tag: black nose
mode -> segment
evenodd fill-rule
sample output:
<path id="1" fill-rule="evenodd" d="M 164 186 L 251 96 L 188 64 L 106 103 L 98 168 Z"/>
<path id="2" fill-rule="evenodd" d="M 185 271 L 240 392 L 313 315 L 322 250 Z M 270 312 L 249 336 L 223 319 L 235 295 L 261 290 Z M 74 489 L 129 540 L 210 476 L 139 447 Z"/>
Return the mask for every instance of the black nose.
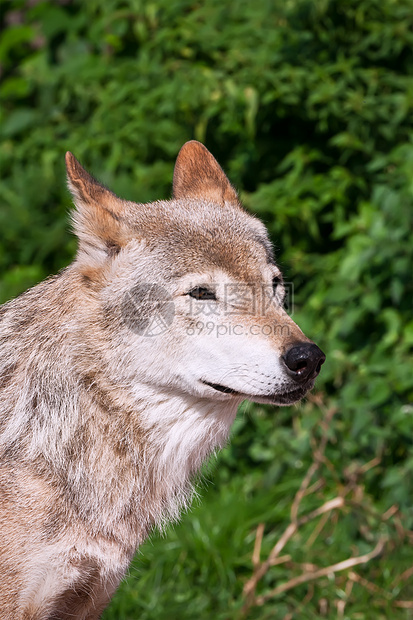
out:
<path id="1" fill-rule="evenodd" d="M 283 360 L 287 368 L 288 373 L 292 378 L 298 382 L 303 382 L 310 378 L 314 378 L 319 374 L 321 367 L 325 360 L 325 354 L 313 343 L 301 343 L 290 348 L 283 357 Z"/>

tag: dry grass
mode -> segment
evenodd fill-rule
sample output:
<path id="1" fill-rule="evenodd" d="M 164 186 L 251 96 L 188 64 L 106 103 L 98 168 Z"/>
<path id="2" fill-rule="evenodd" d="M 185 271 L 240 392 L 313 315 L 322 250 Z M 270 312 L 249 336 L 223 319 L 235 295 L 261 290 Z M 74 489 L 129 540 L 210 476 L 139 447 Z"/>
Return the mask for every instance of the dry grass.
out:
<path id="1" fill-rule="evenodd" d="M 344 618 L 347 604 L 351 599 L 354 584 L 357 584 L 374 596 L 376 605 L 391 606 L 395 609 L 413 609 L 413 600 L 402 600 L 395 598 L 394 591 L 399 592 L 404 584 L 413 577 L 413 568 L 406 570 L 394 579 L 391 590 L 385 590 L 357 573 L 355 568 L 367 564 L 393 550 L 395 546 L 403 541 L 413 544 L 413 532 L 406 529 L 403 524 L 403 519 L 396 505 L 391 506 L 384 514 L 378 514 L 366 497 L 363 484 L 363 475 L 380 464 L 380 455 L 364 464 L 351 467 L 345 474 L 346 483 L 336 485 L 337 495 L 323 503 L 315 509 L 306 512 L 303 506 L 303 500 L 310 495 L 316 495 L 325 485 L 322 469 L 326 468 L 339 480 L 338 473 L 326 456 L 326 448 L 329 441 L 329 431 L 335 410 L 324 407 L 322 400 L 317 395 L 317 405 L 324 411 L 321 427 L 321 436 L 317 441 L 312 437 L 313 459 L 292 502 L 290 513 L 290 522 L 266 558 L 261 560 L 262 545 L 265 538 L 265 523 L 260 523 L 257 528 L 252 558 L 253 572 L 243 587 L 244 604 L 239 618 L 247 618 L 252 607 L 263 605 L 272 599 L 303 584 L 309 585 L 305 602 L 309 603 L 314 593 L 313 584 L 327 577 L 335 579 L 345 596 L 334 601 L 318 600 L 320 616 L 325 616 L 333 604 L 336 609 L 337 619 Z M 335 526 L 340 515 L 350 511 L 356 512 L 360 530 L 364 537 L 372 543 L 370 551 L 361 555 L 355 553 L 328 566 L 321 566 L 311 563 L 298 563 L 290 553 L 282 553 L 289 542 L 295 537 L 301 536 L 303 525 L 314 523 L 314 527 L 304 543 L 306 549 L 312 548 L 328 524 Z M 276 565 L 285 565 L 285 576 L 295 573 L 271 589 L 257 593 L 259 585 L 265 575 Z M 385 529 L 379 526 L 386 523 Z"/>

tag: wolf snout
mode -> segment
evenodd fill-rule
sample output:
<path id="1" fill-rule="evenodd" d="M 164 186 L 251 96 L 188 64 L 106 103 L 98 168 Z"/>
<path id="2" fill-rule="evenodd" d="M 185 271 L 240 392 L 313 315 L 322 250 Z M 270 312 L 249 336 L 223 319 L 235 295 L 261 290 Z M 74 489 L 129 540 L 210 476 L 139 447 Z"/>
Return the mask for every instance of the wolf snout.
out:
<path id="1" fill-rule="evenodd" d="M 282 357 L 288 373 L 291 378 L 298 382 L 303 382 L 309 379 L 313 379 L 319 374 L 321 367 L 325 360 L 325 355 L 318 346 L 313 343 L 300 343 L 300 344 L 292 346 Z"/>

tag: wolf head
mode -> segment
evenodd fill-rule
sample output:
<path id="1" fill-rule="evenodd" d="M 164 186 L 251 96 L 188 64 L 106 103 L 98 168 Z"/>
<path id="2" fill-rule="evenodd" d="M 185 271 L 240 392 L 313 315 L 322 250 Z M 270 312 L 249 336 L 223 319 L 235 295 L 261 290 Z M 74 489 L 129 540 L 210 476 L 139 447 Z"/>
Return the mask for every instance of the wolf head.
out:
<path id="1" fill-rule="evenodd" d="M 70 152 L 66 157 L 68 181 L 77 209 L 73 216 L 75 230 L 79 239 L 79 247 L 74 267 L 80 274 L 86 294 L 95 307 L 94 322 L 102 338 L 108 342 L 113 372 L 123 382 L 183 393 L 205 400 L 239 402 L 243 399 L 286 406 L 299 400 L 311 389 L 325 359 L 321 350 L 305 336 L 283 309 L 284 287 L 281 273 L 275 261 L 265 226 L 241 207 L 237 194 L 216 160 L 202 144 L 191 140 L 182 147 L 175 165 L 172 200 L 138 204 L 120 199 L 90 176 Z"/>

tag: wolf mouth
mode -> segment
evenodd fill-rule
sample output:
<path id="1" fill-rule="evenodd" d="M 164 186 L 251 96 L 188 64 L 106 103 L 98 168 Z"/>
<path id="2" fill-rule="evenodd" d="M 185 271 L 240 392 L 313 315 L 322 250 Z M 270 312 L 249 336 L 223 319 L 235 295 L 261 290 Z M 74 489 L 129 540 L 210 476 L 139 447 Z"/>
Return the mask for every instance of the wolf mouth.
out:
<path id="1" fill-rule="evenodd" d="M 239 392 L 228 387 L 203 380 L 202 383 L 212 388 L 221 393 L 244 397 L 247 399 L 254 401 L 259 399 L 261 402 L 266 401 L 272 404 L 283 405 L 292 404 L 300 399 L 311 389 L 312 385 L 311 383 L 306 386 L 301 386 L 294 390 L 278 394 L 260 395 L 253 395 Z"/>
<path id="2" fill-rule="evenodd" d="M 308 391 L 312 388 L 311 382 L 308 386 L 301 386 L 301 387 L 291 391 L 279 394 L 271 395 L 269 398 L 271 403 L 278 405 L 286 405 L 293 404 L 302 399 Z"/>
<path id="3" fill-rule="evenodd" d="M 236 395 L 240 396 L 242 394 L 232 389 L 222 385 L 208 382 L 207 381 L 203 381 L 201 382 L 210 387 L 211 387 L 217 391 L 228 394 Z"/>

